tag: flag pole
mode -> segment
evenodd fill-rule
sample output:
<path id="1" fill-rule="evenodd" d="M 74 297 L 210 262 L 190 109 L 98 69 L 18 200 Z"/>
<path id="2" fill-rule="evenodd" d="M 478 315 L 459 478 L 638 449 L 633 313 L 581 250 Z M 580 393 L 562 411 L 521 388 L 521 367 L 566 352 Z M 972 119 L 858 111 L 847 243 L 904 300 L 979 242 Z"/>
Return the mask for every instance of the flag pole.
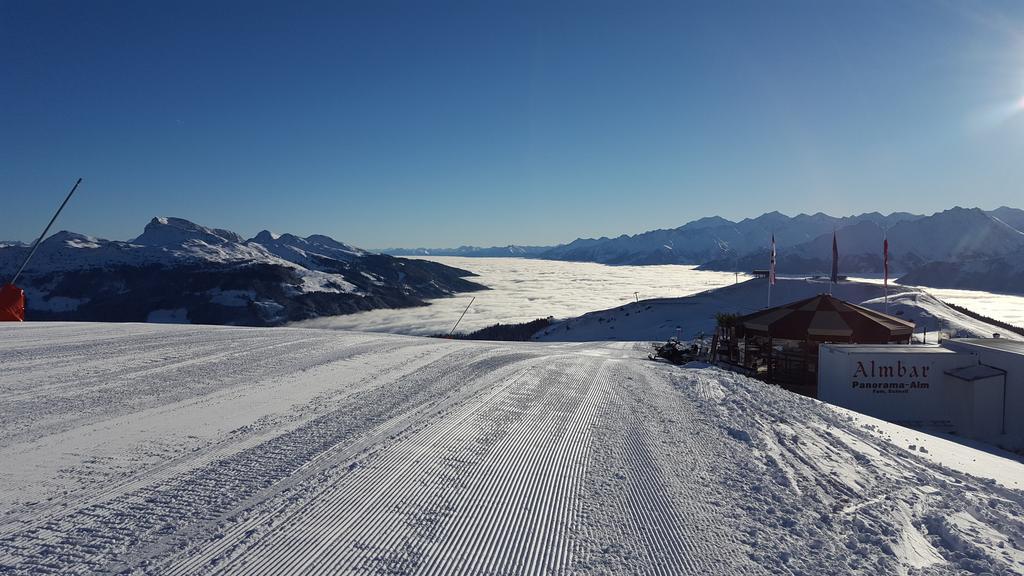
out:
<path id="1" fill-rule="evenodd" d="M 772 287 L 775 282 L 776 264 L 776 250 L 774 237 L 774 233 L 772 233 L 770 251 L 770 265 L 768 277 L 768 308 L 771 308 L 771 297 Z"/>
<path id="2" fill-rule="evenodd" d="M 832 269 L 830 273 L 829 294 L 831 297 L 833 294 L 833 283 L 838 282 L 838 256 L 837 247 L 836 230 L 834 227 L 833 232 L 832 257 Z"/>
<path id="3" fill-rule="evenodd" d="M 887 231 L 887 227 L 883 229 L 884 231 L 883 249 L 884 283 L 884 305 L 885 313 L 888 314 L 888 291 L 887 287 L 888 281 L 888 252 Z"/>

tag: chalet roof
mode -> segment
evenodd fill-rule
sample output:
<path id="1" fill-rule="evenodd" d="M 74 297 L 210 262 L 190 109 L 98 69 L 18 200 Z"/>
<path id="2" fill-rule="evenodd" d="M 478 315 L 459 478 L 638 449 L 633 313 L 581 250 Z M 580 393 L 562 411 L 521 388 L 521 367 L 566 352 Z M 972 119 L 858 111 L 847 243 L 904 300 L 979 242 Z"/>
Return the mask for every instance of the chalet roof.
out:
<path id="1" fill-rule="evenodd" d="M 813 297 L 757 312 L 742 317 L 738 320 L 744 331 L 784 339 L 862 343 L 884 343 L 896 340 L 906 340 L 914 332 L 914 323 L 844 301 L 827 294 L 821 294 Z"/>

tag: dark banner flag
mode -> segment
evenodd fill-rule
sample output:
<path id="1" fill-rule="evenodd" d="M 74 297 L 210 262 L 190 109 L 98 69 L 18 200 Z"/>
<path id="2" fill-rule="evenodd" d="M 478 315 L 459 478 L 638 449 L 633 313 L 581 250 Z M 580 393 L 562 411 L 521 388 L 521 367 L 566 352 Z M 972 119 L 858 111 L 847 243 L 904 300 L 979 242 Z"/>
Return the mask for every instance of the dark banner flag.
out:
<path id="1" fill-rule="evenodd" d="M 888 263 L 889 261 L 888 248 L 888 242 L 886 237 L 883 243 L 883 257 L 884 279 L 884 283 L 887 288 L 888 275 L 889 269 Z"/>
<path id="2" fill-rule="evenodd" d="M 889 253 L 888 255 L 889 247 L 886 233 L 883 243 L 883 258 L 884 280 L 884 294 L 885 312 L 888 313 L 888 292 L 887 288 L 888 284 L 889 264 Z"/>
<path id="3" fill-rule="evenodd" d="M 776 247 L 774 237 L 772 234 L 771 241 L 770 268 L 769 273 L 769 281 L 770 285 L 774 285 L 776 282 Z"/>
<path id="4" fill-rule="evenodd" d="M 836 234 L 834 230 L 833 236 L 832 255 L 832 260 L 831 281 L 834 283 L 838 282 L 838 254 Z"/>

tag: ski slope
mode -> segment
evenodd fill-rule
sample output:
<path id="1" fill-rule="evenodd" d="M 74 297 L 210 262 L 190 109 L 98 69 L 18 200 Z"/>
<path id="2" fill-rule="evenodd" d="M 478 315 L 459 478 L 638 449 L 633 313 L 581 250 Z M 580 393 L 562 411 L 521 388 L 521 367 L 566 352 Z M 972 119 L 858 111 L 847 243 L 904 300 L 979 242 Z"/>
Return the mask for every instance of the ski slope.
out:
<path id="1" fill-rule="evenodd" d="M 643 300 L 558 321 L 533 336 L 536 341 L 577 341 L 665 340 L 678 334 L 686 339 L 701 333 L 710 334 L 717 328 L 716 313 L 727 311 L 743 315 L 767 308 L 767 278 L 758 278 L 677 298 L 662 298 Z M 801 278 L 779 278 L 772 288 L 772 306 L 778 306 L 829 292 L 838 298 L 879 311 L 887 311 L 916 323 L 915 339 L 920 340 L 925 329 L 931 333 L 931 342 L 939 331 L 946 337 L 991 337 L 993 333 L 1000 333 L 1003 338 L 1022 339 L 1020 335 L 968 316 L 951 308 L 924 290 L 910 286 L 890 286 L 887 303 L 881 283 L 851 280 L 832 285 L 827 279 Z"/>
<path id="2" fill-rule="evenodd" d="M 0 327 L 0 573 L 27 574 L 793 574 L 1024 573 L 1024 464 L 1003 459 L 998 482 L 941 466 L 907 446 L 883 439 L 871 425 L 827 406 L 715 368 L 679 368 L 646 360 L 646 348 L 636 343 L 487 343 L 320 330 L 125 324 L 25 324 Z"/>

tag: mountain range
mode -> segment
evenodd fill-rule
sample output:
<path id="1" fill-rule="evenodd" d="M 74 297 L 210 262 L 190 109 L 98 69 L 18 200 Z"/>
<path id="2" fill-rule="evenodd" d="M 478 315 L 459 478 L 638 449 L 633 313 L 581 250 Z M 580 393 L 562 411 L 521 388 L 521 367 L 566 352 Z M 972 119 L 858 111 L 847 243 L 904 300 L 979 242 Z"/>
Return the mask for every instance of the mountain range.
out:
<path id="1" fill-rule="evenodd" d="M 777 271 L 781 274 L 818 274 L 830 271 L 833 231 L 837 238 L 840 274 L 879 274 L 883 272 L 882 241 L 888 237 L 890 249 L 889 274 L 937 287 L 953 286 L 986 290 L 1024 292 L 1024 278 L 1015 263 L 1024 261 L 1024 210 L 1007 207 L 986 211 L 976 208 L 956 207 L 927 216 L 901 212 L 885 215 L 875 212 L 837 218 L 823 213 L 788 216 L 775 211 L 736 222 L 715 216 L 701 218 L 678 227 L 610 238 L 580 238 L 566 244 L 547 247 L 462 248 L 449 250 L 418 249 L 418 254 L 472 256 L 513 256 L 570 261 L 596 262 L 613 265 L 686 264 L 707 270 L 744 271 L 768 268 L 771 239 L 774 235 L 777 252 Z M 950 274 L 962 268 L 964 273 Z"/>
<path id="2" fill-rule="evenodd" d="M 391 308 L 425 305 L 423 300 L 486 288 L 467 279 L 472 272 L 423 260 L 412 260 L 369 252 L 321 235 L 302 237 L 265 231 L 248 240 L 229 230 L 205 227 L 180 218 L 153 217 L 140 236 L 127 242 L 107 240 L 61 230 L 43 241 L 18 283 L 26 292 L 27 316 L 40 320 L 163 321 L 268 326 L 321 316 L 341 314 L 384 307 Z M 0 278 L 10 278 L 27 254 L 29 247 L 21 242 L 0 242 Z"/>
<path id="3" fill-rule="evenodd" d="M 548 246 L 529 246 L 509 245 L 501 247 L 491 247 L 461 246 L 457 248 L 443 248 L 439 249 L 421 248 L 389 248 L 381 250 L 382 253 L 397 256 L 451 256 L 474 257 L 538 257 L 544 252 L 552 248 Z"/>

